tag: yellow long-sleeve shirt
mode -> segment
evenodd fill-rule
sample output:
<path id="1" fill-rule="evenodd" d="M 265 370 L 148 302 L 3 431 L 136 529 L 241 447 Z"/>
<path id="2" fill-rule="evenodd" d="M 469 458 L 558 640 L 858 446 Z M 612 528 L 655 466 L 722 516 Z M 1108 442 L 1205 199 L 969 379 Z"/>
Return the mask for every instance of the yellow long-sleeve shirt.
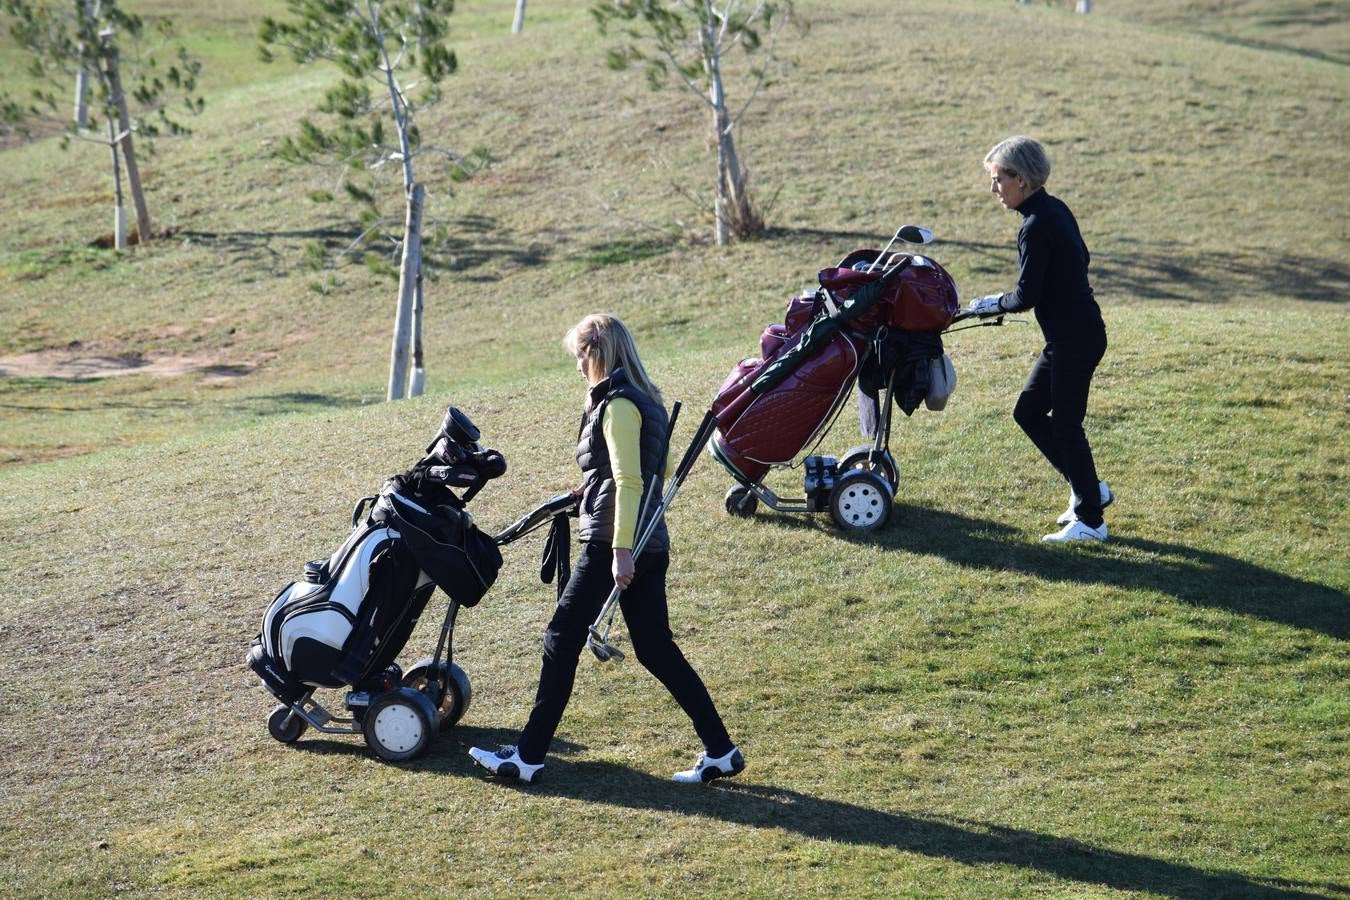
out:
<path id="1" fill-rule="evenodd" d="M 643 494 L 640 441 L 642 418 L 638 408 L 631 400 L 617 396 L 606 405 L 601 424 L 602 432 L 607 446 L 612 476 L 616 487 L 613 545 L 615 549 L 632 549 L 636 540 L 636 532 Z M 673 471 L 673 446 L 667 449 L 666 472 Z"/>

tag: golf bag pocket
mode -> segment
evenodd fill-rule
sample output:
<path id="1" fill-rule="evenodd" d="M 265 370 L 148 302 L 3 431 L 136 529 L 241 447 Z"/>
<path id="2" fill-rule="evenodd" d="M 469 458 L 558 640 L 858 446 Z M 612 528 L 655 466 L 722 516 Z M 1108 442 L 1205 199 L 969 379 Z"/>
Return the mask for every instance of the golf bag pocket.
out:
<path id="1" fill-rule="evenodd" d="M 949 357 L 944 352 L 940 357 L 931 359 L 929 365 L 929 389 L 924 399 L 925 406 L 932 411 L 940 411 L 944 409 L 950 396 L 955 391 L 957 384 L 957 376 L 953 365 Z"/>
<path id="2" fill-rule="evenodd" d="M 394 525 L 403 538 L 404 545 L 417 566 L 439 587 L 461 606 L 470 607 L 477 604 L 495 581 L 502 563 L 502 557 L 494 541 L 479 530 L 468 513 L 449 506 L 425 507 L 394 491 L 387 491 L 382 494 L 373 516 Z"/>
<path id="3" fill-rule="evenodd" d="M 324 584 L 328 579 L 329 574 L 328 570 L 329 558 L 308 561 L 305 565 L 303 579 L 306 582 L 314 584 Z"/>
<path id="4" fill-rule="evenodd" d="M 772 324 L 767 327 L 762 334 L 760 341 L 761 353 L 761 359 L 768 360 L 775 356 L 795 336 L 785 325 Z"/>

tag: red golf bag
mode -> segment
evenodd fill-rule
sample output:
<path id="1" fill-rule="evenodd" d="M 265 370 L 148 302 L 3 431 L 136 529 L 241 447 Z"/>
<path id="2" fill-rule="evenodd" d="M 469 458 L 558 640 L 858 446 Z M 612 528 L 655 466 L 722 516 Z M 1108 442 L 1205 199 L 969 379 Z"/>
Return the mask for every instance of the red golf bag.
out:
<path id="1" fill-rule="evenodd" d="M 875 267 L 880 251 L 866 248 L 847 255 L 837 266 L 819 271 L 817 292 L 790 299 L 783 324 L 768 325 L 761 338 L 761 357 L 741 360 L 730 373 L 711 406 L 720 426 L 712 444 L 714 456 L 743 484 L 758 483 L 773 465 L 787 465 L 826 429 L 863 370 L 873 367 L 882 385 L 896 383 L 898 376 L 910 375 L 909 391 L 925 389 L 929 359 L 942 356 L 940 332 L 950 324 L 960 305 L 954 281 L 938 263 L 924 256 L 896 253 Z"/>

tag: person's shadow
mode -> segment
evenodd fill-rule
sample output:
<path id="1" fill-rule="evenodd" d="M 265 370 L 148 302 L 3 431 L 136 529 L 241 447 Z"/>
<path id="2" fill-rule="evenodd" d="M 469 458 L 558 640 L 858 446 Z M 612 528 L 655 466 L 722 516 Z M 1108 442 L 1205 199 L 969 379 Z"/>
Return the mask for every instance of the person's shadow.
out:
<path id="1" fill-rule="evenodd" d="M 840 539 L 861 541 L 945 559 L 961 567 L 1018 573 L 1049 581 L 1086 585 L 1106 584 L 1167 595 L 1186 603 L 1217 608 L 1319 632 L 1344 641 L 1350 634 L 1350 594 L 1327 584 L 1300 579 L 1229 556 L 1184 545 L 1113 535 L 1106 545 L 1085 546 L 1066 552 L 1066 548 L 1026 541 L 1015 529 L 997 522 L 897 503 L 885 528 L 876 533 L 861 536 L 839 529 L 819 518 L 766 513 L 779 528 L 830 528 Z M 1133 549 L 1146 559 L 1120 557 L 1111 549 L 1117 545 Z"/>
<path id="2" fill-rule="evenodd" d="M 574 758 L 581 745 L 556 742 L 547 762 L 542 782 L 530 785 L 488 776 L 474 766 L 464 751 L 470 746 L 495 747 L 513 740 L 514 732 L 460 725 L 452 735 L 444 735 L 430 756 L 409 765 L 455 777 L 487 778 L 510 790 L 685 816 L 714 819 L 746 827 L 781 829 L 809 839 L 895 850 L 971 865 L 1012 865 L 1089 885 L 1182 898 L 1251 897 L 1311 897 L 1326 892 L 1350 895 L 1350 885 L 1256 878 L 1235 872 L 1203 869 L 1137 854 L 1109 850 L 1069 838 L 982 822 L 874 809 L 753 782 L 752 768 L 738 778 L 703 786 L 683 785 L 615 763 Z"/>

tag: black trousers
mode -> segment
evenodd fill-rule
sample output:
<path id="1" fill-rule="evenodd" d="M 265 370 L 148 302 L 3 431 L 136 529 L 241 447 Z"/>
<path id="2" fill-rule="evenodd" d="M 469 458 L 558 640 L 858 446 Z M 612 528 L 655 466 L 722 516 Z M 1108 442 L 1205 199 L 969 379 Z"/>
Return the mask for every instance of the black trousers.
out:
<path id="1" fill-rule="evenodd" d="M 534 706 L 516 745 L 522 761 L 534 765 L 543 761 L 571 695 L 580 654 L 585 645 L 589 629 L 614 586 L 612 575 L 612 550 L 607 544 L 585 544 L 544 636 L 542 668 Z M 637 660 L 663 684 L 691 720 L 708 756 L 723 756 L 734 747 L 705 685 L 675 643 L 669 626 L 665 581 L 669 560 L 668 552 L 648 552 L 637 559 L 635 579 L 620 597 L 620 606 Z"/>
<path id="2" fill-rule="evenodd" d="M 1099 337 L 1075 343 L 1049 342 L 1034 365 L 1014 408 L 1014 419 L 1055 469 L 1067 480 L 1079 500 L 1074 512 L 1084 524 L 1096 528 L 1103 522 L 1097 474 L 1093 457 L 1083 426 L 1092 376 L 1106 349 L 1105 333 Z"/>

